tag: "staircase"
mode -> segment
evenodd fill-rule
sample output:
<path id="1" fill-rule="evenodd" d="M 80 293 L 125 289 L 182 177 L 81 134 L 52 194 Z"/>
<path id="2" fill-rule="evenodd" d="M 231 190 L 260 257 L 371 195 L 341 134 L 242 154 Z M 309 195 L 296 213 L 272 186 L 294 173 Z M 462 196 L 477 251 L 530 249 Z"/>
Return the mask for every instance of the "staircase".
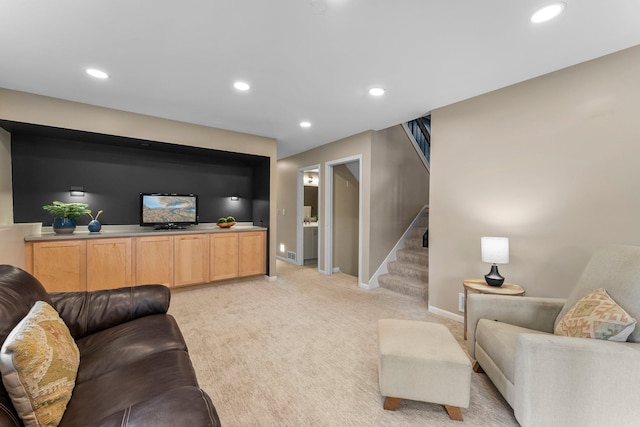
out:
<path id="1" fill-rule="evenodd" d="M 405 131 L 412 142 L 418 154 L 421 158 L 428 170 L 430 170 L 431 123 L 431 116 L 427 115 L 410 121 L 402 125 Z"/>
<path id="2" fill-rule="evenodd" d="M 416 297 L 422 299 L 428 303 L 428 248 L 423 247 L 423 236 L 428 226 L 428 215 L 420 219 L 410 232 L 410 235 L 404 240 L 404 247 L 396 251 L 396 260 L 388 263 L 387 266 L 388 273 L 381 275 L 378 279 L 379 286 L 390 290 L 396 292 Z"/>

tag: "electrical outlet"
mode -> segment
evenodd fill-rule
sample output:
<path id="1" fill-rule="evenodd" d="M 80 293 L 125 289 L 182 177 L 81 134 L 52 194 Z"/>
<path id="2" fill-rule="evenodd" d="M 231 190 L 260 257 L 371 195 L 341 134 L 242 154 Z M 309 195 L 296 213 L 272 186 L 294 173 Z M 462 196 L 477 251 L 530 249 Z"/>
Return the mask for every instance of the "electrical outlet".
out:
<path id="1" fill-rule="evenodd" d="M 458 302 L 458 309 L 460 312 L 464 312 L 465 310 L 465 302 L 464 293 L 459 293 Z"/>

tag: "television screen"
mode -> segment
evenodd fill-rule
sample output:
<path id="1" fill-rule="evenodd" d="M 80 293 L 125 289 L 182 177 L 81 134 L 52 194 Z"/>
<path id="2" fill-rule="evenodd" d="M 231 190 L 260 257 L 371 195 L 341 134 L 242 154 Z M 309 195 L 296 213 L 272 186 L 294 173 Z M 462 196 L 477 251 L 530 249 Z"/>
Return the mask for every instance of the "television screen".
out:
<path id="1" fill-rule="evenodd" d="M 178 194 L 140 193 L 141 215 L 140 225 L 150 225 L 159 226 L 177 224 L 198 224 L 197 195 L 189 194 Z"/>

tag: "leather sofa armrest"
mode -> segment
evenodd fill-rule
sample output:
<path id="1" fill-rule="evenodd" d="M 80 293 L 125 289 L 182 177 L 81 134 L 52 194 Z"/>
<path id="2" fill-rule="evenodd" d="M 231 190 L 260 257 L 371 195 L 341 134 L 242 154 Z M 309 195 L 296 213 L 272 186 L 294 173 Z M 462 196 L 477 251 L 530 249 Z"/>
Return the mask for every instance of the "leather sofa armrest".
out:
<path id="1" fill-rule="evenodd" d="M 624 426 L 637 425 L 640 415 L 640 384 L 638 373 L 640 369 L 640 343 L 621 343 L 595 339 L 533 334 L 520 334 L 516 343 L 514 386 L 514 412 L 518 421 L 523 425 L 537 425 Z"/>
<path id="2" fill-rule="evenodd" d="M 131 320 L 153 314 L 165 314 L 168 310 L 170 302 L 170 291 L 168 287 L 161 285 L 144 285 L 132 287 L 125 287 L 116 289 L 85 292 L 69 292 L 49 293 L 55 308 L 68 327 L 75 340 L 88 335 Z"/>
<path id="3" fill-rule="evenodd" d="M 471 357 L 475 360 L 475 334 L 478 322 L 481 318 L 495 320 L 505 323 L 539 331 L 553 333 L 555 319 L 565 304 L 565 299 L 551 298 L 508 296 L 469 293 L 467 304 L 467 347 Z"/>

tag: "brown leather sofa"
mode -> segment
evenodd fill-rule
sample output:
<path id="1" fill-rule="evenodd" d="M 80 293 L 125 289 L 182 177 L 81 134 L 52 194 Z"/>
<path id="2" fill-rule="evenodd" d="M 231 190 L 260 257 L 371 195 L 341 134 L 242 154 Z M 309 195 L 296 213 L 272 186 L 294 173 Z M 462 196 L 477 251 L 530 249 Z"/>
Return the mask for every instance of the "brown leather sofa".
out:
<path id="1" fill-rule="evenodd" d="M 60 426 L 191 426 L 220 426 L 219 418 L 209 396 L 199 388 L 183 337 L 174 318 L 167 314 L 170 300 L 169 288 L 159 285 L 149 285 L 102 291 L 86 292 L 47 293 L 38 280 L 21 269 L 7 265 L 0 265 L 0 341 L 4 342 L 8 334 L 39 300 L 47 302 L 55 308 L 68 327 L 80 351 L 80 364 L 74 389 Z M 4 387 L 0 382 L 0 426 L 23 426 Z"/>

